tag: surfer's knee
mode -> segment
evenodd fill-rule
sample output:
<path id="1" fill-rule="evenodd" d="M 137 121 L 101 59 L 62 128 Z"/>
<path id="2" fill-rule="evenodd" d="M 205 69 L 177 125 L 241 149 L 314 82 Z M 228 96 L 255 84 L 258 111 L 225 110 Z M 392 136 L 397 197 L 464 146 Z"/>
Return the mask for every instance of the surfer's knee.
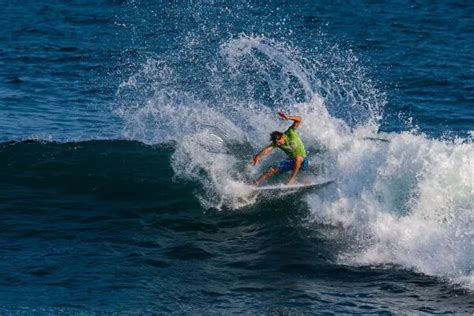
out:
<path id="1" fill-rule="evenodd" d="M 305 158 L 302 156 L 297 156 L 293 159 L 295 159 L 295 163 L 296 162 L 302 163 L 303 162 Z"/>

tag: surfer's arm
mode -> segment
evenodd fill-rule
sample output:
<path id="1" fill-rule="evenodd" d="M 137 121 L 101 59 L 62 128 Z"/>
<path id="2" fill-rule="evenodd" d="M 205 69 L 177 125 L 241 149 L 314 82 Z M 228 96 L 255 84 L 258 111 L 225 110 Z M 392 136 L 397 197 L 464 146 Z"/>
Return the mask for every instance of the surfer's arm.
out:
<path id="1" fill-rule="evenodd" d="M 262 157 L 268 154 L 273 150 L 273 146 L 271 145 L 269 145 L 265 147 L 260 151 L 259 151 L 251 161 L 251 164 L 254 166 L 260 161 Z"/>
<path id="2" fill-rule="evenodd" d="M 296 128 L 300 126 L 302 119 L 302 117 L 300 116 L 289 116 L 287 115 L 283 112 L 278 112 L 279 117 L 283 120 L 292 120 L 293 122 L 292 127 Z"/>

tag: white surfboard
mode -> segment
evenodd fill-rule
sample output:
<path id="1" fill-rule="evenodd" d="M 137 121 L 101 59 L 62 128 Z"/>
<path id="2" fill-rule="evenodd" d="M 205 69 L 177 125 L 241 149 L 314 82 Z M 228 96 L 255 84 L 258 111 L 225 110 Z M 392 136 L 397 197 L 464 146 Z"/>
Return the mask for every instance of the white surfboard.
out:
<path id="1" fill-rule="evenodd" d="M 247 204 L 254 204 L 258 197 L 269 198 L 271 199 L 284 197 L 295 194 L 318 190 L 336 181 L 336 179 L 328 178 L 326 179 L 319 179 L 314 181 L 289 185 L 285 184 L 269 185 L 258 187 L 252 187 L 251 191 L 247 194 L 243 196 L 239 196 L 236 201 L 242 205 Z"/>
<path id="2" fill-rule="evenodd" d="M 264 186 L 258 187 L 253 187 L 246 195 L 237 197 L 236 202 L 241 205 L 246 205 L 253 204 L 260 197 L 271 200 L 289 196 L 290 195 L 294 195 L 300 193 L 304 193 L 308 191 L 313 191 L 318 190 L 336 181 L 336 179 L 327 178 L 329 179 L 320 179 L 315 181 L 293 185 L 288 185 L 284 184 Z"/>
<path id="3" fill-rule="evenodd" d="M 277 192 L 296 191 L 312 189 L 318 189 L 335 182 L 335 179 L 324 179 L 316 181 L 313 182 L 301 183 L 293 185 L 287 185 L 283 184 L 266 186 L 262 186 L 254 188 L 255 191 L 260 192 Z"/>

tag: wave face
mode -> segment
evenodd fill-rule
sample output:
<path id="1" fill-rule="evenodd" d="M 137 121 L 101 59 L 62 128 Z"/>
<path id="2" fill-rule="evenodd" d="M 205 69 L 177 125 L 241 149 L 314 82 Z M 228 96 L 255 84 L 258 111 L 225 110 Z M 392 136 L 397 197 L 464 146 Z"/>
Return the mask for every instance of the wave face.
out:
<path id="1" fill-rule="evenodd" d="M 202 181 L 172 181 L 174 170 L 169 165 L 177 151 L 175 147 L 167 145 L 145 145 L 139 141 L 94 141 L 61 143 L 32 141 L 0 143 L 0 163 L 5 167 L 0 170 L 0 209 L 3 217 L 0 248 L 8 257 L 0 262 L 2 273 L 0 287 L 5 293 L 1 310 L 13 312 L 40 311 L 47 313 L 70 313 L 119 310 L 127 313 L 185 311 L 239 312 L 243 309 L 291 311 L 335 311 L 358 312 L 371 309 L 381 312 L 405 312 L 408 304 L 417 310 L 428 301 L 431 311 L 469 313 L 474 303 L 469 289 L 469 232 L 469 213 L 458 212 L 456 218 L 441 218 L 442 212 L 422 214 L 422 205 L 401 215 L 399 210 L 387 211 L 388 206 L 374 206 L 368 190 L 373 184 L 366 182 L 363 198 L 357 197 L 357 189 L 349 199 L 346 186 L 339 180 L 337 188 L 323 190 L 324 194 L 307 196 L 307 205 L 298 199 L 268 198 L 240 209 L 222 212 L 204 211 L 195 195 L 203 194 Z M 462 289 L 436 280 L 441 276 L 449 277 L 451 282 L 462 282 Z M 385 306 L 394 296 L 404 301 L 404 306 Z M 436 276 L 432 278 L 415 271 Z"/>
<path id="2" fill-rule="evenodd" d="M 81 313 L 114 312 L 137 313 L 240 313 L 248 310 L 257 313 L 397 313 L 471 313 L 474 308 L 474 211 L 473 77 L 467 70 L 472 63 L 472 4 L 464 3 L 434 4 L 427 1 L 377 4 L 365 1 L 346 3 L 303 1 L 286 4 L 245 1 L 233 4 L 202 0 L 190 5 L 133 1 L 78 4 L 31 3 L 5 6 L 5 19 L 0 21 L 0 36 L 12 48 L 0 48 L 0 178 L 0 209 L 5 217 L 0 236 L 0 287 L 6 295 L 0 299 L 0 311 L 10 312 Z M 315 193 L 248 199 L 248 183 L 284 156 L 275 152 L 254 169 L 248 165 L 253 155 L 269 142 L 269 132 L 288 128 L 288 123 L 277 120 L 277 110 L 304 116 L 300 134 L 312 160 L 309 170 L 300 179 L 336 178 L 337 182 Z M 273 183 L 285 182 L 287 176 L 276 176 Z"/>

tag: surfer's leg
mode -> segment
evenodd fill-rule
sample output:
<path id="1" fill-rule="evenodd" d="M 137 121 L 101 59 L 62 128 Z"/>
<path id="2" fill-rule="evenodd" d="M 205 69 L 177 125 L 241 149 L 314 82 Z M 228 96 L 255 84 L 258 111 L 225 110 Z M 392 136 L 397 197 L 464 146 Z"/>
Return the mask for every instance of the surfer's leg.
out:
<path id="1" fill-rule="evenodd" d="M 258 186 L 259 185 L 270 177 L 280 172 L 280 169 L 276 167 L 272 167 L 260 176 L 253 184 L 256 186 Z"/>
<path id="2" fill-rule="evenodd" d="M 297 176 L 302 164 L 303 164 L 305 158 L 302 156 L 298 156 L 294 158 L 294 164 L 293 166 L 291 175 L 289 179 L 288 184 L 295 184 Z"/>

